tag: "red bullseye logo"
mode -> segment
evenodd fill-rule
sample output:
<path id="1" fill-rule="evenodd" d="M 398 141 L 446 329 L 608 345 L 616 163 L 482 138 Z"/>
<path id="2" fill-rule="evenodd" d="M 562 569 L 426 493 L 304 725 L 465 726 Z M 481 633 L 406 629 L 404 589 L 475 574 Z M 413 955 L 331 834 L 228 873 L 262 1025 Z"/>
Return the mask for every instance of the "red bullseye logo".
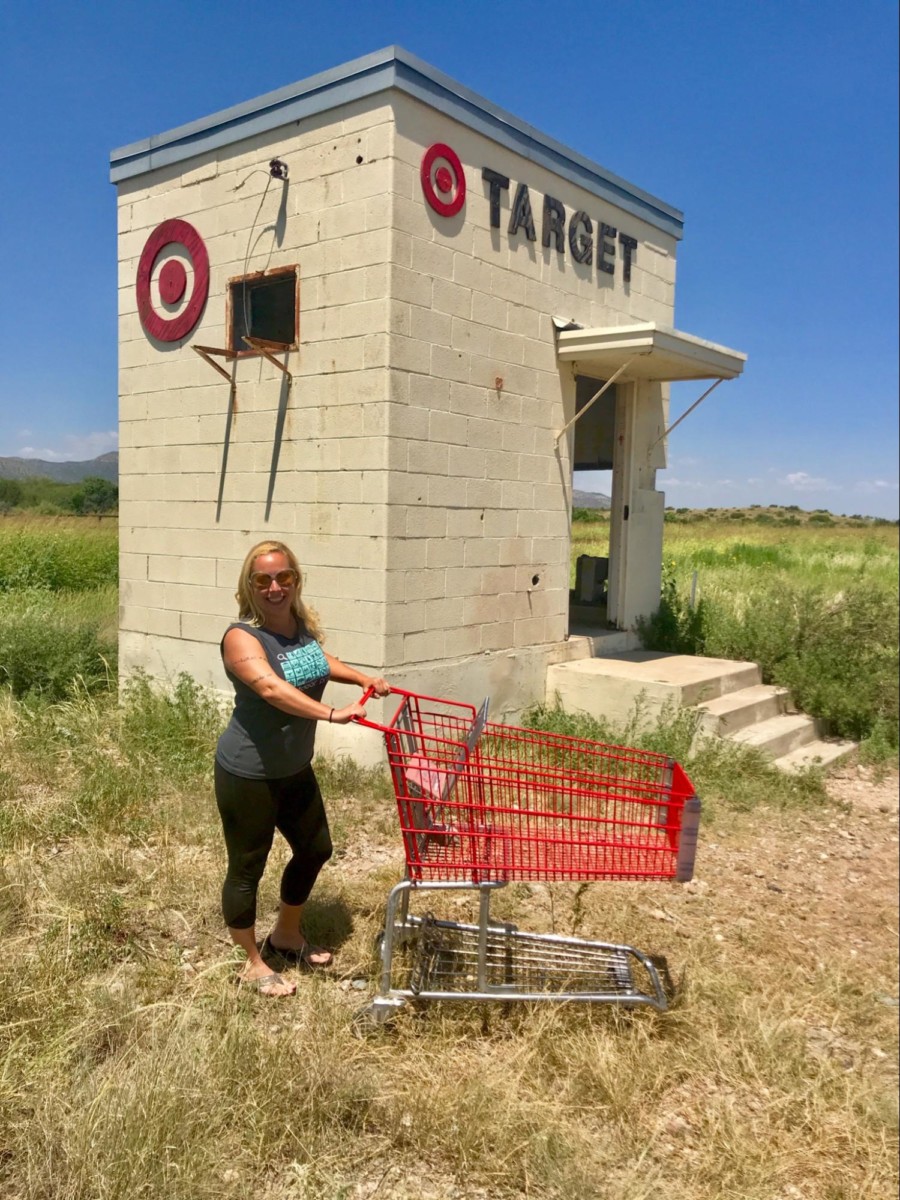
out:
<path id="1" fill-rule="evenodd" d="M 169 219 L 160 224 L 149 237 L 142 252 L 138 267 L 136 288 L 139 317 L 145 332 L 159 341 L 171 342 L 180 340 L 192 331 L 199 319 L 207 299 L 209 287 L 209 262 L 206 247 L 198 232 L 188 222 L 178 219 Z M 155 265 L 163 251 L 170 247 L 187 252 L 193 269 L 193 287 L 185 307 L 172 318 L 157 313 L 152 301 L 151 282 Z M 158 284 L 160 297 L 164 304 L 175 305 L 181 302 L 187 289 L 188 279 L 185 267 L 180 258 L 172 257 L 164 263 L 159 273 Z"/>
<path id="2" fill-rule="evenodd" d="M 454 216 L 461 210 L 465 201 L 466 189 L 465 173 L 459 158 L 450 147 L 442 143 L 436 143 L 427 149 L 421 162 L 421 180 L 424 196 L 430 207 L 439 214 L 446 217 Z"/>

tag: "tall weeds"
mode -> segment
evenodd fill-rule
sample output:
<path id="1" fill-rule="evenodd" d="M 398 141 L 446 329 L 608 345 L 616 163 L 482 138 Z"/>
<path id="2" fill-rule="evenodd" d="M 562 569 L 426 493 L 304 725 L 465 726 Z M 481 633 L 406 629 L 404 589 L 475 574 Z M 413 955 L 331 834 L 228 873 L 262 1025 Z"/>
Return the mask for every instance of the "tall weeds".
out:
<path id="1" fill-rule="evenodd" d="M 642 639 L 646 648 L 757 662 L 765 682 L 788 686 L 799 708 L 828 722 L 835 733 L 859 740 L 881 735 L 896 750 L 898 722 L 898 593 L 878 590 L 865 582 L 850 585 L 837 593 L 780 580 L 777 587 L 758 585 L 739 594 L 720 591 L 702 597 L 694 607 L 670 575 L 665 584 L 659 611 L 641 626 Z"/>
<path id="2" fill-rule="evenodd" d="M 0 686 L 8 686 L 17 697 L 29 696 L 52 701 L 63 699 L 76 679 L 91 692 L 115 686 L 117 658 L 116 597 L 118 573 L 118 543 L 116 527 L 58 527 L 39 523 L 4 520 L 0 525 Z"/>
<path id="3" fill-rule="evenodd" d="M 91 692 L 115 689 L 118 652 L 115 624 L 116 596 L 115 584 L 89 591 L 58 592 L 43 588 L 18 591 L 0 592 L 0 687 L 7 686 L 15 696 L 55 701 L 65 698 L 76 680 Z"/>
<path id="4" fill-rule="evenodd" d="M 58 591 L 87 590 L 116 584 L 118 577 L 118 531 L 114 524 L 107 526 L 58 527 L 32 522 L 4 521 L 0 525 L 0 592 L 39 589 Z"/>
<path id="5" fill-rule="evenodd" d="M 890 524 L 799 525 L 790 529 L 747 521 L 712 520 L 691 512 L 683 523 L 666 521 L 662 593 L 659 611 L 640 628 L 646 648 L 759 662 L 765 681 L 789 687 L 801 709 L 830 723 L 833 732 L 864 742 L 863 752 L 877 758 L 896 757 L 898 737 L 898 533 Z M 608 554 L 608 522 L 574 522 L 573 553 Z"/>
<path id="6" fill-rule="evenodd" d="M 665 707 L 655 724 L 649 725 L 639 701 L 625 720 L 619 723 L 594 718 L 584 713 L 570 713 L 557 706 L 537 705 L 524 714 L 523 723 L 530 728 L 665 754 L 685 767 L 708 815 L 708 810 L 749 811 L 761 805 L 782 808 L 800 807 L 823 802 L 826 796 L 822 775 L 815 771 L 791 775 L 776 768 L 770 759 L 754 748 L 725 740 L 698 737 L 699 713 L 689 708 Z"/>

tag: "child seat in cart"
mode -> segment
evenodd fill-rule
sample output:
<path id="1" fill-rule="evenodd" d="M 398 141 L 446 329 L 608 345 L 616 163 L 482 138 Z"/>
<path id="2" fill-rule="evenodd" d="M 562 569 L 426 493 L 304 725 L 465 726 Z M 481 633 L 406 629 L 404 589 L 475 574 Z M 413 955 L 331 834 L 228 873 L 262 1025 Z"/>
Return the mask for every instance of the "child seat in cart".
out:
<path id="1" fill-rule="evenodd" d="M 701 805 L 682 766 L 666 755 L 489 722 L 487 699 L 477 711 L 472 705 L 391 689 L 401 702 L 387 725 L 360 721 L 384 734 L 406 860 L 406 878 L 390 891 L 382 940 L 379 990 L 365 1016 L 379 1024 L 409 1000 L 585 1001 L 667 1008 L 664 963 L 630 946 L 551 934 L 527 933 L 490 917 L 491 892 L 513 881 L 688 880 L 692 877 Z M 469 888 L 479 892 L 478 922 L 466 923 L 410 913 L 411 896 Z M 396 952 L 402 949 L 409 968 L 405 978 L 397 980 Z"/>

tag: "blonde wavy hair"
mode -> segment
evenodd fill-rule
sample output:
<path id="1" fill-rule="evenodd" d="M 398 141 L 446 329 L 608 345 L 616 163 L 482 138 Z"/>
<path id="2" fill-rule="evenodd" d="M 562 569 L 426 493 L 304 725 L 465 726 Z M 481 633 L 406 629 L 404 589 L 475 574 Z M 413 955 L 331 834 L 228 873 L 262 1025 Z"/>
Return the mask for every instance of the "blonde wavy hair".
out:
<path id="1" fill-rule="evenodd" d="M 250 579 L 256 559 L 267 554 L 278 553 L 285 557 L 290 567 L 297 574 L 297 584 L 291 603 L 291 610 L 300 627 L 319 642 L 324 641 L 324 634 L 317 614 L 301 600 L 303 577 L 297 558 L 287 545 L 277 540 L 267 540 L 254 545 L 247 554 L 240 571 L 237 591 L 235 595 L 239 611 L 239 619 L 258 628 L 264 625 L 264 614 L 258 602 L 256 590 L 251 584 Z"/>

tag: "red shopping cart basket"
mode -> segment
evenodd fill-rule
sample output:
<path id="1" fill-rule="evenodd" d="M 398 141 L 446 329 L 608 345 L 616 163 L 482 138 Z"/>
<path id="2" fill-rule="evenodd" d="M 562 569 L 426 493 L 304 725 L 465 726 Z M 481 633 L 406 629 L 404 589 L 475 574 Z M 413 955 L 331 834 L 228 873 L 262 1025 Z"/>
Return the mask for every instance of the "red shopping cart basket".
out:
<path id="1" fill-rule="evenodd" d="M 584 739 L 487 722 L 487 701 L 478 712 L 472 705 L 397 691 L 402 701 L 384 731 L 410 880 L 469 880 L 473 882 L 529 880 L 691 879 L 700 805 L 681 765 L 666 755 L 607 745 Z"/>

